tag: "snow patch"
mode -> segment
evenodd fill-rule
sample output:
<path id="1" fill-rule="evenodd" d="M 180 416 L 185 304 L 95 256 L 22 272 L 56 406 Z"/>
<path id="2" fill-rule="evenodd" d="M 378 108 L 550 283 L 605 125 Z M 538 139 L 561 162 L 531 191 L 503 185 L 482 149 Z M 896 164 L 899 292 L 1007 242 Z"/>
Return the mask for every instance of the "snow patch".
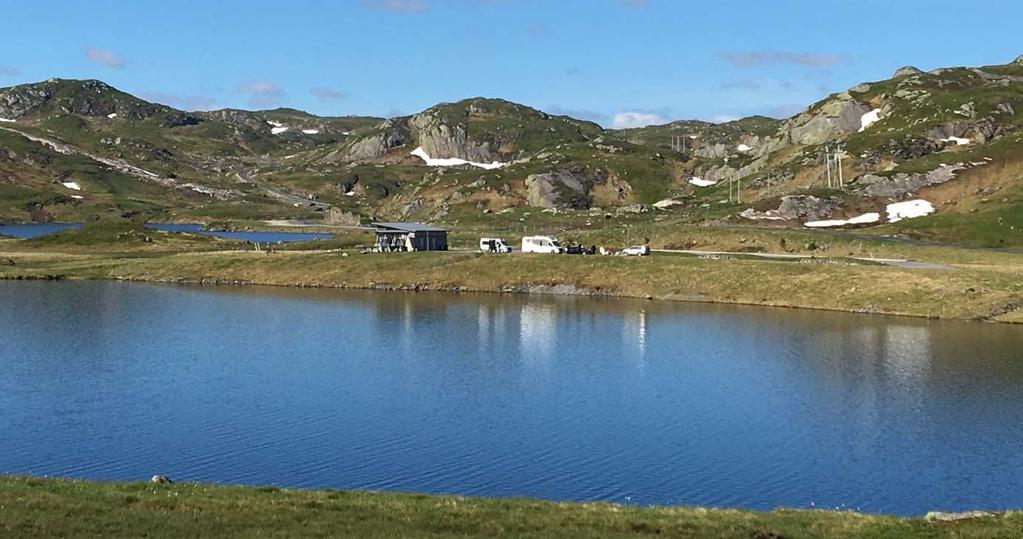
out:
<path id="1" fill-rule="evenodd" d="M 320 134 L 318 133 L 321 132 L 317 129 L 306 129 L 302 130 L 302 133 L 310 135 Z"/>
<path id="2" fill-rule="evenodd" d="M 717 184 L 717 182 L 713 180 L 705 180 L 698 177 L 694 177 L 689 179 L 688 183 L 698 187 L 709 187 Z"/>
<path id="3" fill-rule="evenodd" d="M 69 182 L 62 182 L 63 186 L 69 189 L 80 191 L 81 190 L 81 186 L 77 182 L 71 181 L 67 181 Z"/>
<path id="4" fill-rule="evenodd" d="M 70 195 L 70 197 L 77 200 L 81 200 L 84 199 L 84 196 L 80 195 Z"/>
<path id="5" fill-rule="evenodd" d="M 961 146 L 964 145 L 968 145 L 972 143 L 971 139 L 951 136 L 951 137 L 944 139 L 940 139 L 941 141 L 946 142 L 953 142 L 957 145 Z"/>
<path id="6" fill-rule="evenodd" d="M 268 120 L 267 119 L 266 123 L 271 126 L 274 127 L 282 127 L 285 125 L 281 123 L 276 121 Z"/>
<path id="7" fill-rule="evenodd" d="M 0 122 L 11 123 L 15 123 L 16 121 L 17 120 L 5 118 L 0 118 Z"/>
<path id="8" fill-rule="evenodd" d="M 753 149 L 749 146 L 745 144 L 739 144 L 737 148 L 738 152 L 744 152 L 744 153 L 749 151 Z"/>
<path id="9" fill-rule="evenodd" d="M 859 131 L 862 132 L 880 120 L 881 109 L 875 109 L 861 116 L 861 127 Z"/>
<path id="10" fill-rule="evenodd" d="M 502 168 L 506 164 L 497 161 L 487 164 L 468 161 L 458 158 L 448 158 L 434 159 L 429 156 L 422 147 L 418 147 L 409 154 L 421 158 L 427 166 L 438 167 L 446 167 L 453 166 L 468 165 L 489 170 Z"/>
<path id="11" fill-rule="evenodd" d="M 920 199 L 890 204 L 886 207 L 888 222 L 897 222 L 901 220 L 929 215 L 935 211 L 933 206 L 930 202 Z"/>
<path id="12" fill-rule="evenodd" d="M 281 127 L 272 127 L 271 129 L 271 133 L 275 135 L 283 133 L 289 130 L 289 127 L 279 126 Z"/>
<path id="13" fill-rule="evenodd" d="M 875 212 L 863 214 L 846 220 L 828 220 L 812 221 L 804 223 L 804 226 L 808 228 L 825 228 L 838 227 L 850 225 L 870 224 L 880 222 L 880 214 Z"/>
<path id="14" fill-rule="evenodd" d="M 109 119 L 113 119 L 117 117 L 119 115 L 116 113 L 111 113 L 106 116 Z"/>
<path id="15" fill-rule="evenodd" d="M 652 206 L 658 209 L 667 209 L 678 205 L 682 205 L 683 203 L 679 201 L 672 199 L 663 199 L 653 204 Z"/>

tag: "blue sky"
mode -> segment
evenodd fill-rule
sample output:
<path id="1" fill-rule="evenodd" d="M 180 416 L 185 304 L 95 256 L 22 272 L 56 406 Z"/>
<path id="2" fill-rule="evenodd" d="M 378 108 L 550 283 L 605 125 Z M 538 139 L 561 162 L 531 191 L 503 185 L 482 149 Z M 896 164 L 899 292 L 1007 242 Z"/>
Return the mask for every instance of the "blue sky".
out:
<path id="1" fill-rule="evenodd" d="M 140 0 L 16 2 L 5 6 L 5 29 L 0 40 L 0 87 L 54 77 L 100 79 L 140 97 L 185 109 L 294 107 L 319 114 L 395 115 L 413 113 L 436 103 L 475 96 L 501 97 L 556 113 L 569 114 L 611 126 L 693 118 L 719 120 L 754 114 L 786 116 L 824 96 L 865 81 L 887 78 L 897 67 L 910 64 L 926 69 L 944 66 L 1006 63 L 1023 53 L 1023 40 L 1018 39 L 1023 3 L 1018 0 L 958 1 L 934 0 L 714 0 L 336 0 L 180 2 Z"/>

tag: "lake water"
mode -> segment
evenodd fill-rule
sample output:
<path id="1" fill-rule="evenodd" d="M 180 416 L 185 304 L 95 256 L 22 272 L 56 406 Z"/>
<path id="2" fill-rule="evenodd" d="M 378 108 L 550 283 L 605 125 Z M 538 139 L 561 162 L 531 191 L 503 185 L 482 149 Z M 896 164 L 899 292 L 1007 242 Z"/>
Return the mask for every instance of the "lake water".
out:
<path id="1" fill-rule="evenodd" d="M 141 480 L 159 472 L 177 480 L 414 491 L 653 504 L 692 504 L 757 508 L 823 506 L 908 514 L 930 510 L 1023 508 L 1023 328 L 817 312 L 576 298 L 184 287 L 106 282 L 0 282 L 0 472 Z"/>
<path id="2" fill-rule="evenodd" d="M 294 232 L 260 231 L 231 231 L 207 230 L 200 224 L 171 224 L 149 223 L 145 226 L 153 229 L 174 232 L 186 232 L 253 242 L 267 243 L 323 240 L 332 238 L 334 234 L 326 233 Z M 23 239 L 36 237 L 75 228 L 80 228 L 82 224 L 74 223 L 32 223 L 30 224 L 0 224 L 0 234 Z"/>

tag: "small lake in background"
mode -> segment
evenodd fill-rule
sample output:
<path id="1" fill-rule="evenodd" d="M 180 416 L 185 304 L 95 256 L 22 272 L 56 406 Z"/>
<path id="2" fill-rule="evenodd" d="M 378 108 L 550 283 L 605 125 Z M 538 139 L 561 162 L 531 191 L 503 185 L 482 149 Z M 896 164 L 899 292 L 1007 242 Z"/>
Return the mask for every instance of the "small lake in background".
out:
<path id="1" fill-rule="evenodd" d="M 1023 327 L 791 310 L 580 298 L 168 286 L 109 282 L 0 282 L 0 473 L 50 475 L 112 480 L 143 480 L 160 473 L 177 480 L 611 501 L 638 504 L 687 504 L 765 509 L 777 507 L 833 507 L 902 514 L 941 510 L 1023 508 Z"/>
<path id="2" fill-rule="evenodd" d="M 174 224 L 146 223 L 147 227 L 157 230 L 176 232 L 186 232 L 253 242 L 266 243 L 324 240 L 333 238 L 333 234 L 329 233 L 294 232 L 260 231 L 233 231 L 207 230 L 200 224 Z M 79 228 L 83 225 L 76 223 L 34 223 L 30 224 L 0 224 L 0 235 L 5 235 L 23 239 L 32 238 L 61 231 Z"/>

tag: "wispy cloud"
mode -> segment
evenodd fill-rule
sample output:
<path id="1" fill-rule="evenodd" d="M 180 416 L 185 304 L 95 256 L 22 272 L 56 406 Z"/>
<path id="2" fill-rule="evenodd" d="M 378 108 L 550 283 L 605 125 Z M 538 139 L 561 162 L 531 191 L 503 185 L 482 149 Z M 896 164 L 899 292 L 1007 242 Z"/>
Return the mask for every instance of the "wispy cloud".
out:
<path id="1" fill-rule="evenodd" d="M 837 54 L 816 52 L 762 51 L 750 51 L 748 52 L 722 52 L 717 54 L 718 58 L 737 67 L 753 67 L 769 65 L 793 65 L 811 68 L 824 69 L 845 63 L 847 58 Z"/>
<path id="2" fill-rule="evenodd" d="M 145 100 L 170 106 L 182 110 L 192 111 L 197 110 L 210 110 L 215 108 L 217 103 L 215 99 L 206 96 L 194 95 L 183 95 L 160 92 L 143 92 L 140 96 Z"/>
<path id="3" fill-rule="evenodd" d="M 0 65 L 0 76 L 5 76 L 12 77 L 21 75 L 21 70 L 16 67 L 5 65 Z"/>
<path id="4" fill-rule="evenodd" d="M 285 92 L 273 82 L 264 80 L 260 81 L 252 81 L 238 85 L 238 91 L 249 96 L 248 103 L 254 107 L 267 107 L 279 104 L 285 98 Z"/>
<path id="5" fill-rule="evenodd" d="M 362 0 L 363 5 L 372 9 L 377 9 L 394 12 L 421 12 L 426 11 L 429 7 L 429 2 L 426 0 Z"/>
<path id="6" fill-rule="evenodd" d="M 611 127 L 617 129 L 621 129 L 643 127 L 651 125 L 660 125 L 670 123 L 669 119 L 659 113 L 647 112 L 628 111 L 615 114 L 613 118 Z"/>
<path id="7" fill-rule="evenodd" d="M 116 69 L 120 69 L 124 67 L 125 61 L 118 55 L 111 50 L 93 47 L 85 48 L 85 57 L 90 61 L 97 64 Z"/>
<path id="8" fill-rule="evenodd" d="M 741 90 L 759 90 L 762 86 L 761 82 L 756 80 L 741 80 L 737 81 L 730 81 L 722 82 L 719 86 L 721 89 L 732 90 L 736 89 Z"/>
<path id="9" fill-rule="evenodd" d="M 310 90 L 310 94 L 321 100 L 338 100 L 347 97 L 346 93 L 331 88 L 323 87 L 315 87 Z"/>

